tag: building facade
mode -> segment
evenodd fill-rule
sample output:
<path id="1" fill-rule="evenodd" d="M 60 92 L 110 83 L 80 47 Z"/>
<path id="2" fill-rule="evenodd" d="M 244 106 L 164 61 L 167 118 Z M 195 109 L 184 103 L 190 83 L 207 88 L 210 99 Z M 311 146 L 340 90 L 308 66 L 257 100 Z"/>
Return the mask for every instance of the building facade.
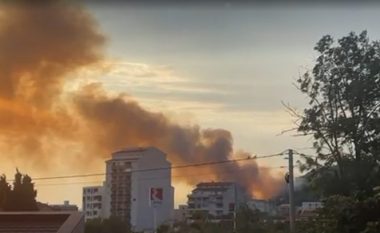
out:
<path id="1" fill-rule="evenodd" d="M 312 218 L 317 216 L 317 210 L 323 207 L 323 203 L 321 202 L 302 202 L 301 208 L 300 206 L 298 209 L 297 214 L 299 219 L 307 219 Z"/>
<path id="2" fill-rule="evenodd" d="M 132 231 L 154 231 L 155 227 L 171 219 L 174 206 L 174 189 L 171 185 L 171 165 L 166 158 L 166 154 L 154 147 L 138 147 L 134 148 L 129 148 L 112 153 L 112 158 L 106 162 L 106 175 L 105 188 L 105 202 L 109 203 L 104 210 L 104 217 L 116 216 L 131 224 Z M 161 196 L 159 203 L 151 204 L 151 189 L 157 189 L 161 190 Z"/>
<path id="3" fill-rule="evenodd" d="M 87 187 L 83 187 L 83 195 L 82 204 L 85 221 L 87 221 L 91 219 L 99 218 L 103 218 L 104 216 L 105 204 L 106 204 L 104 200 L 104 190 L 103 186 L 91 186 Z"/>
<path id="4" fill-rule="evenodd" d="M 323 207 L 323 203 L 321 202 L 302 202 L 301 209 L 307 211 L 314 211 L 318 209 Z"/>
<path id="5" fill-rule="evenodd" d="M 174 209 L 173 216 L 173 223 L 178 222 L 185 222 L 189 216 L 188 215 L 188 209 L 187 205 L 179 205 L 177 209 Z"/>
<path id="6" fill-rule="evenodd" d="M 278 216 L 282 218 L 287 221 L 289 221 L 289 217 L 290 205 L 288 204 L 282 204 L 278 206 L 277 207 L 277 212 Z"/>
<path id="7" fill-rule="evenodd" d="M 191 215 L 197 212 L 202 212 L 215 217 L 216 218 L 222 218 L 225 216 L 233 214 L 240 205 L 240 204 L 245 203 L 247 199 L 247 195 L 245 191 L 241 186 L 236 183 L 230 182 L 207 182 L 203 183 L 199 183 L 193 191 L 188 196 L 188 214 Z"/>
<path id="8" fill-rule="evenodd" d="M 274 203 L 270 201 L 266 200 L 254 199 L 252 199 L 247 202 L 247 206 L 251 209 L 253 210 L 257 210 L 261 212 L 266 213 L 272 216 L 277 214 L 277 209 Z"/>

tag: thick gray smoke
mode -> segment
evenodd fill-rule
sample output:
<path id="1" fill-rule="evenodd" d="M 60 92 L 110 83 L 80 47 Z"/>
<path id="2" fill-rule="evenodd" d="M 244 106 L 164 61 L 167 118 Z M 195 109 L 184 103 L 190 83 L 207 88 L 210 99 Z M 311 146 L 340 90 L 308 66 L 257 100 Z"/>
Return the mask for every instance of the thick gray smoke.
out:
<path id="1" fill-rule="evenodd" d="M 46 149 L 61 143 L 71 143 L 82 144 L 81 159 L 85 161 L 95 156 L 106 158 L 111 152 L 126 146 L 142 146 L 151 145 L 156 146 L 168 154 L 170 161 L 174 164 L 195 163 L 231 159 L 234 155 L 232 134 L 225 129 L 202 129 L 197 125 L 185 126 L 169 120 L 164 114 L 151 112 L 144 109 L 136 102 L 126 100 L 123 96 L 111 97 L 100 84 L 90 84 L 74 92 L 69 93 L 64 91 L 64 84 L 70 80 L 78 69 L 96 64 L 104 59 L 101 52 L 106 38 L 99 32 L 92 17 L 79 6 L 41 1 L 37 7 L 21 2 L 14 4 L 1 5 L 0 19 L 0 131 L 2 159 L 11 159 L 15 156 L 38 162 L 39 166 L 49 165 L 60 153 Z M 206 174 L 202 179 L 215 180 L 238 181 L 257 196 L 269 196 L 277 192 L 279 180 L 272 176 L 268 169 L 260 167 L 253 161 L 242 164 L 229 164 L 205 167 L 198 167 L 191 171 L 175 170 L 175 174 Z M 189 176 L 181 176 L 187 183 L 194 184 L 199 181 L 199 177 Z"/>

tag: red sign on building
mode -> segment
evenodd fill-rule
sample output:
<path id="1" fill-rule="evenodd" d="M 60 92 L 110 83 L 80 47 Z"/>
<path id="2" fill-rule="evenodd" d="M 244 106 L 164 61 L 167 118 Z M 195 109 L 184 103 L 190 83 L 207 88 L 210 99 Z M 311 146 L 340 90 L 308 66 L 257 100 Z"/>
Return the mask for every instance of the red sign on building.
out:
<path id="1" fill-rule="evenodd" d="M 162 204 L 163 200 L 163 189 L 161 188 L 151 188 L 150 191 L 150 200 L 151 204 L 157 205 Z"/>

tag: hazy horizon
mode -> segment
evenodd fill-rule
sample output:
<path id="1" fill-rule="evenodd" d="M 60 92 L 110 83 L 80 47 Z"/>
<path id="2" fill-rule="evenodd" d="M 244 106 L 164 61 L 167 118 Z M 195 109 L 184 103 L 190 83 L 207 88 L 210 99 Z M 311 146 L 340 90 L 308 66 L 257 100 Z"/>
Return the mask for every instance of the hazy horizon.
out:
<path id="1" fill-rule="evenodd" d="M 307 104 L 303 96 L 293 85 L 298 76 L 313 67 L 315 56 L 313 48 L 318 40 L 324 35 L 329 34 L 338 39 L 352 31 L 359 33 L 363 30 L 367 30 L 371 40 L 380 40 L 380 30 L 377 25 L 379 5 L 354 5 L 329 7 L 327 2 L 320 6 L 304 5 L 298 7 L 254 5 L 247 7 L 236 6 L 230 3 L 217 7 L 208 7 L 196 6 L 188 7 L 172 6 L 158 7 L 122 5 L 118 3 L 107 5 L 88 2 L 84 7 L 95 20 L 99 31 L 105 38 L 104 52 L 100 69 L 84 68 L 78 73 L 64 73 L 78 78 L 65 82 L 63 96 L 76 90 L 82 85 L 95 82 L 101 83 L 105 91 L 111 95 L 125 94 L 125 98 L 135 100 L 144 110 L 155 113 L 162 113 L 170 120 L 181 126 L 196 125 L 203 129 L 225 129 L 232 133 L 234 154 L 241 151 L 259 155 L 278 153 L 290 148 L 311 154 L 311 141 L 304 137 L 295 137 L 290 133 L 281 134 L 281 132 L 294 127 L 291 116 L 287 113 L 281 102 L 288 103 L 300 110 Z M 94 155 L 93 161 L 88 161 L 88 165 L 75 167 L 70 164 L 84 152 L 72 142 L 73 146 L 58 146 L 60 142 L 44 138 L 50 142 L 48 152 L 43 158 L 49 158 L 51 152 L 55 153 L 55 145 L 59 151 L 56 156 L 67 156 L 46 165 L 56 167 L 44 170 L 38 165 L 38 161 L 29 161 L 27 156 L 16 150 L 2 160 L 1 172 L 5 173 L 10 180 L 16 167 L 33 177 L 56 176 L 71 174 L 85 174 L 105 171 L 104 160 L 108 154 Z M 81 187 L 87 185 L 100 184 L 103 178 L 42 181 L 36 181 L 37 199 L 43 202 L 60 203 L 67 199 L 81 207 Z M 177 205 L 185 202 L 187 193 L 192 188 L 182 180 L 174 182 Z M 276 167 L 286 165 L 288 161 L 280 157 L 257 161 L 260 166 Z M 282 178 L 285 170 L 281 168 L 272 170 L 272 175 Z M 6 154 L 8 140 L 2 140 L 2 152 Z M 61 35 L 69 40 L 71 35 Z M 185 161 L 177 160 L 173 164 Z M 200 182 L 204 177 L 198 176 Z M 113 151 L 108 151 L 109 156 Z"/>

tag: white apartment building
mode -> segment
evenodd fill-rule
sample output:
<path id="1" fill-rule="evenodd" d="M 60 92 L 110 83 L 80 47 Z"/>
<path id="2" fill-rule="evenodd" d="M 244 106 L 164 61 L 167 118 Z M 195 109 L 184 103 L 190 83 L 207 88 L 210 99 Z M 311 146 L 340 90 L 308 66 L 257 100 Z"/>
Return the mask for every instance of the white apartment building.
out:
<path id="1" fill-rule="evenodd" d="M 171 165 L 163 152 L 154 147 L 136 147 L 121 150 L 113 153 L 111 159 L 106 162 L 106 166 L 105 197 L 105 202 L 110 204 L 104 206 L 104 217 L 116 216 L 131 224 L 132 231 L 141 231 L 150 232 L 154 231 L 155 227 L 171 219 L 174 206 L 174 189 L 171 185 Z M 151 205 L 151 188 L 162 190 L 162 199 L 159 204 Z"/>
<path id="2" fill-rule="evenodd" d="M 314 211 L 318 209 L 323 207 L 323 203 L 321 202 L 302 202 L 301 209 L 303 211 Z"/>
<path id="3" fill-rule="evenodd" d="M 306 218 L 315 217 L 317 214 L 317 210 L 323 207 L 323 203 L 321 202 L 302 202 L 302 204 L 300 208 L 299 206 L 297 213 L 298 211 L 298 217 L 301 218 Z"/>
<path id="4" fill-rule="evenodd" d="M 188 216 L 188 209 L 187 205 L 179 205 L 177 209 L 174 209 L 173 214 L 173 223 L 178 222 L 183 222 L 187 220 Z"/>
<path id="5" fill-rule="evenodd" d="M 92 219 L 99 218 L 103 218 L 103 210 L 105 209 L 104 202 L 104 190 L 103 186 L 91 186 L 87 187 L 83 187 L 83 192 L 82 207 L 85 218 L 85 221 Z"/>
<path id="6" fill-rule="evenodd" d="M 247 200 L 247 205 L 250 209 L 255 210 L 257 210 L 261 212 L 266 213 L 273 216 L 277 214 L 277 209 L 273 202 L 267 201 L 269 200 L 252 199 L 248 201 Z"/>
<path id="7" fill-rule="evenodd" d="M 239 204 L 245 203 L 247 199 L 247 195 L 245 191 L 241 186 L 236 183 L 230 182 L 205 182 L 203 183 L 199 183 L 193 191 L 192 189 L 192 193 L 188 195 L 188 211 L 189 215 L 195 212 L 200 211 L 212 215 L 217 218 L 222 218 L 227 215 L 233 214 L 236 209 L 241 205 Z"/>

